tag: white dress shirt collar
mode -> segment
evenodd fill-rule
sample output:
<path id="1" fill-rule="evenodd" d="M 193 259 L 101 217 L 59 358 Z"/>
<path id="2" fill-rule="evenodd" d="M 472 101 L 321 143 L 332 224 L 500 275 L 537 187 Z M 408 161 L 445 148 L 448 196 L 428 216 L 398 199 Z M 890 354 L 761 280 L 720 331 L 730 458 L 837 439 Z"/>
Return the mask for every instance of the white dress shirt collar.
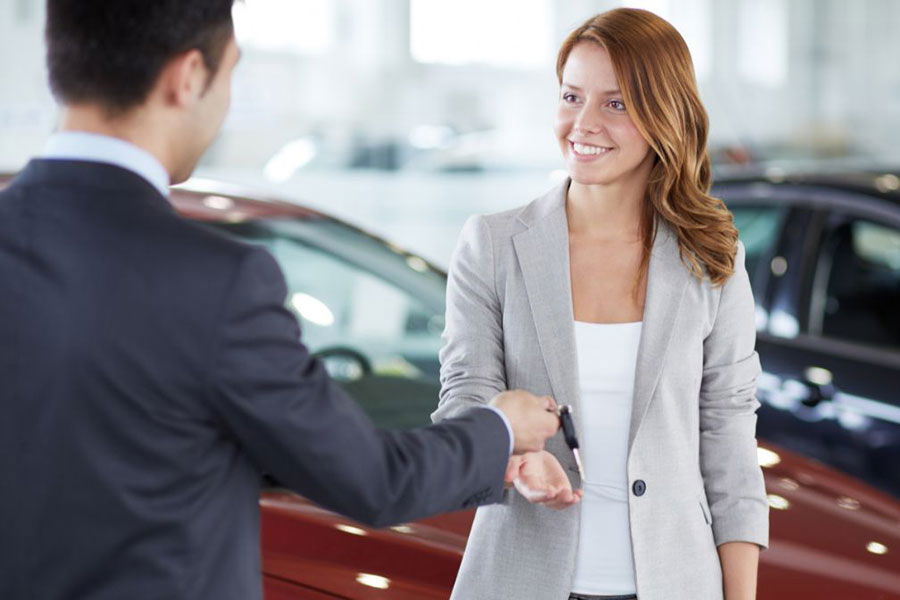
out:
<path id="1" fill-rule="evenodd" d="M 169 194 L 169 175 L 161 163 L 153 155 L 133 144 L 120 139 L 98 134 L 73 131 L 62 131 L 54 133 L 48 140 L 41 158 L 55 160 L 78 160 L 111 164 L 132 171 L 145 179 L 151 184 L 166 198 Z"/>

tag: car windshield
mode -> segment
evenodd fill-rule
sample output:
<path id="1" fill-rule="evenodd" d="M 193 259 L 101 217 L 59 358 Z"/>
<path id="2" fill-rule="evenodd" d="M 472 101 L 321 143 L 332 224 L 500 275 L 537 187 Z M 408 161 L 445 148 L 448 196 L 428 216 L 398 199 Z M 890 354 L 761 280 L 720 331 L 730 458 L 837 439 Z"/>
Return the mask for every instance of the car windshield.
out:
<path id="1" fill-rule="evenodd" d="M 265 246 L 280 263 L 288 286 L 287 305 L 301 321 L 303 341 L 311 351 L 322 357 L 330 373 L 364 408 L 380 427 L 407 428 L 426 424 L 438 401 L 439 383 L 438 353 L 443 326 L 446 277 L 418 257 L 402 251 L 345 224 L 326 218 L 300 220 L 264 220 L 215 226 L 245 241 Z"/>

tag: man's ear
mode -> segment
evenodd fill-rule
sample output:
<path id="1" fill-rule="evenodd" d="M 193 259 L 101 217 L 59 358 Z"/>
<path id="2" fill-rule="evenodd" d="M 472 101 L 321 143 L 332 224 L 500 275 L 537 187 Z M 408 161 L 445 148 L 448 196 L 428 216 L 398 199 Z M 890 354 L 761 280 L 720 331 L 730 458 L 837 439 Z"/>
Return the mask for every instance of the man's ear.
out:
<path id="1" fill-rule="evenodd" d="M 203 94 L 206 88 L 209 73 L 200 50 L 192 49 L 170 59 L 163 69 L 159 79 L 160 91 L 166 103 L 176 107 L 188 107 L 193 105 Z"/>

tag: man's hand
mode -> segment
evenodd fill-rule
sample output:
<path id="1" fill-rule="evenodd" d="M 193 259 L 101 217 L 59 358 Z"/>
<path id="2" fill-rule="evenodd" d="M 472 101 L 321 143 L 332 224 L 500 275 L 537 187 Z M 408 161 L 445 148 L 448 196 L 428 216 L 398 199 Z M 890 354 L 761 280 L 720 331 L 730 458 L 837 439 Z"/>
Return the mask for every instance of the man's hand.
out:
<path id="1" fill-rule="evenodd" d="M 506 472 L 505 483 L 514 485 L 517 491 L 530 502 L 540 504 L 547 507 L 560 510 L 576 504 L 583 496 L 583 490 L 573 491 L 570 482 L 556 457 L 546 451 L 541 451 L 511 457 Z"/>
<path id="2" fill-rule="evenodd" d="M 539 451 L 543 449 L 546 440 L 554 435 L 559 428 L 559 419 L 555 412 L 556 404 L 552 398 L 546 396 L 539 397 L 523 390 L 514 390 L 500 393 L 491 401 L 491 405 L 502 411 L 508 419 L 513 431 L 514 439 L 514 454 Z"/>

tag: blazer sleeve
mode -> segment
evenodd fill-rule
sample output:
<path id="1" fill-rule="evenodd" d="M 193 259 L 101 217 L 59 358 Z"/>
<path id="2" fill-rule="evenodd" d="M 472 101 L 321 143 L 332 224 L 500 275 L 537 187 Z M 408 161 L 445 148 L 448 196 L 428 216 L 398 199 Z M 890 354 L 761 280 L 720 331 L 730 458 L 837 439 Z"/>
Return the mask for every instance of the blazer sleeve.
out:
<path id="1" fill-rule="evenodd" d="M 441 393 L 438 408 L 432 415 L 432 420 L 437 421 L 460 414 L 472 407 L 486 404 L 497 394 L 507 389 L 503 348 L 502 311 L 495 285 L 493 248 L 489 228 L 483 216 L 473 216 L 468 219 L 463 228 L 450 264 L 446 301 L 446 316 L 440 360 Z"/>
<path id="2" fill-rule="evenodd" d="M 374 527 L 411 520 L 434 514 L 497 501 L 502 497 L 503 477 L 508 458 L 509 437 L 502 419 L 489 410 L 468 411 L 440 425 L 400 432 L 377 429 L 361 409 L 331 380 L 320 361 L 312 357 L 300 340 L 300 328 L 295 318 L 284 306 L 287 289 L 279 267 L 269 253 L 259 248 L 248 251 L 237 270 L 220 319 L 220 333 L 213 356 L 210 402 L 214 415 L 260 469 L 314 502 Z"/>
<path id="3" fill-rule="evenodd" d="M 755 396 L 757 379 L 761 371 L 759 358 L 754 348 L 756 335 L 753 297 L 745 264 L 745 249 L 739 241 L 734 273 L 720 289 L 719 305 L 712 330 L 704 341 L 704 362 L 699 401 L 700 445 L 700 465 L 712 517 L 712 527 L 716 545 L 734 541 L 756 542 L 762 549 L 768 548 L 768 505 L 761 468 L 758 463 L 757 446 L 755 437 L 756 415 L 759 403 Z"/>

